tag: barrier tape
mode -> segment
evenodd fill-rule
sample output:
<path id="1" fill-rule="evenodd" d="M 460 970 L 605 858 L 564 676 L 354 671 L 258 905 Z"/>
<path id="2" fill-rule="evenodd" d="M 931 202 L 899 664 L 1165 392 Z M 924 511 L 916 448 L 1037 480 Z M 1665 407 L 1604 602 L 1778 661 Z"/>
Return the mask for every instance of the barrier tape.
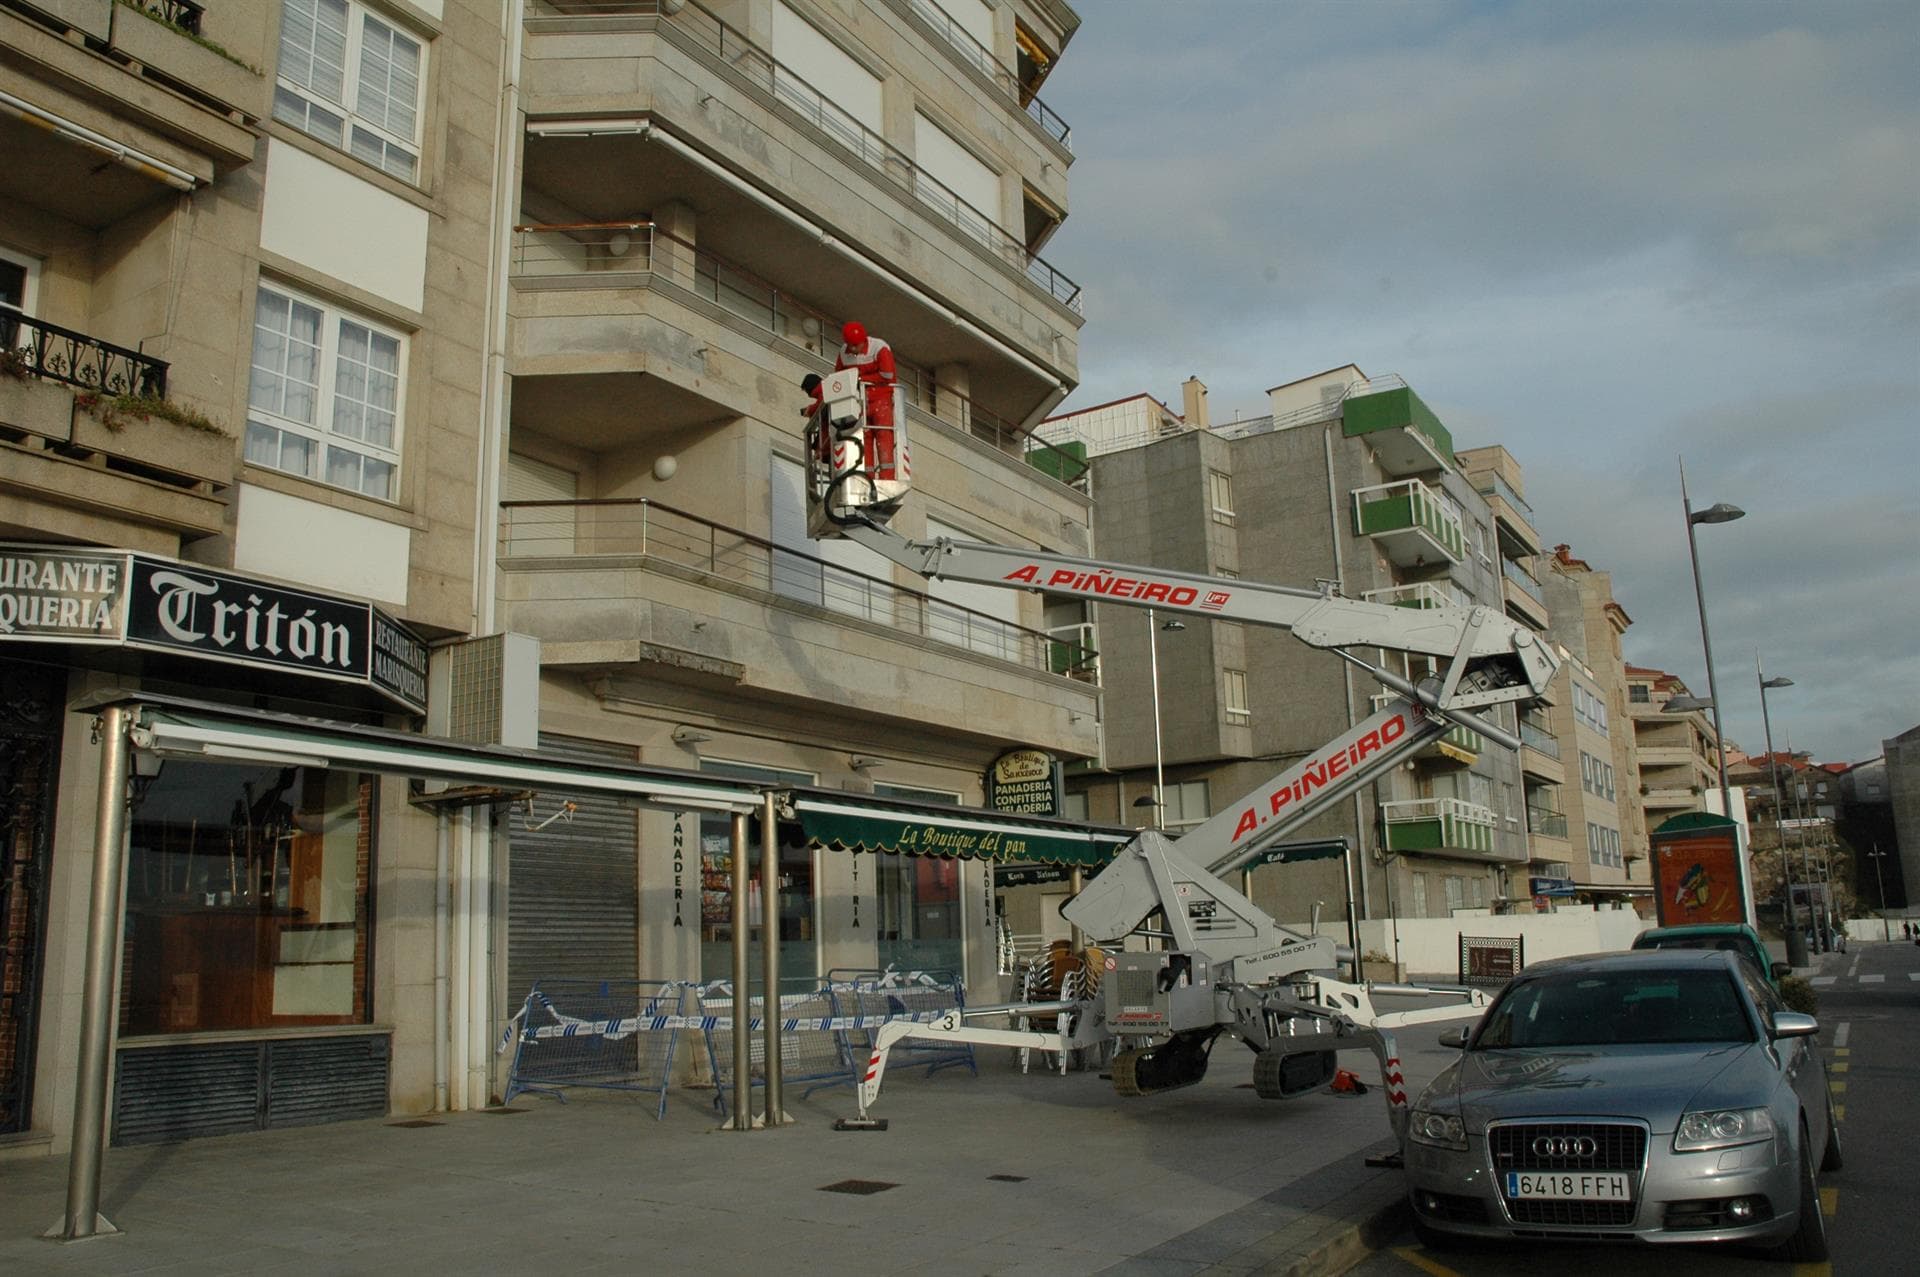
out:
<path id="1" fill-rule="evenodd" d="M 524 1037 L 529 1040 L 583 1036 L 625 1037 L 635 1032 L 671 1029 L 731 1029 L 735 1023 L 730 1015 L 674 1016 L 637 1017 L 598 1021 L 576 1021 L 526 1030 Z M 781 1032 L 856 1030 L 874 1028 L 892 1022 L 929 1023 L 946 1015 L 945 1010 L 878 1017 L 860 1016 L 820 1018 L 786 1018 L 779 1022 Z M 764 1030 L 765 1017 L 749 1017 L 749 1031 Z"/>

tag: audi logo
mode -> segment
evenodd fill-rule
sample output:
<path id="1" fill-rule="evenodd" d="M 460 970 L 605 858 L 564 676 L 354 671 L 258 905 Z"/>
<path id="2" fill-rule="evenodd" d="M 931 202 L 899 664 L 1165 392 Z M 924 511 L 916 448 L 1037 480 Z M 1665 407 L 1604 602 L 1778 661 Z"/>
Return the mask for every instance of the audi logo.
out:
<path id="1" fill-rule="evenodd" d="M 1540 1136 L 1533 1141 L 1531 1147 L 1534 1154 L 1539 1157 L 1587 1159 L 1597 1154 L 1597 1143 L 1592 1137 L 1556 1137 Z"/>

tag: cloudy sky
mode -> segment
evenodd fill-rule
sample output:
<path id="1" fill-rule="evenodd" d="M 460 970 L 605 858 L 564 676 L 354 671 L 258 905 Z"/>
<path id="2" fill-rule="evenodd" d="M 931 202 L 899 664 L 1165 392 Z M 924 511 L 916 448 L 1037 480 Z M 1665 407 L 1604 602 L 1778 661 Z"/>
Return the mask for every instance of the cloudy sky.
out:
<path id="1" fill-rule="evenodd" d="M 1504 443 L 1522 464 L 1541 536 L 1614 573 L 1616 595 L 1632 617 L 1627 659 L 1675 671 L 1705 696 L 1706 678 L 1681 509 L 1680 457 L 1696 509 L 1726 500 L 1748 511 L 1743 521 L 1697 529 L 1726 732 L 1746 750 L 1763 748 L 1754 659 L 1797 685 L 1769 695 L 1775 745 L 1857 762 L 1920 721 L 1920 81 L 1920 5 L 1863 0 L 1454 3 L 1449 0 L 1078 0 L 1084 23 L 1041 95 L 1072 126 L 1071 215 L 1043 255 L 1087 288 L 1078 388 L 1064 411 L 1147 391 L 1178 409 L 1181 380 L 1193 373 L 1208 384 L 1214 422 L 1265 414 L 1267 388 L 1342 363 L 1404 376 L 1464 446 Z"/>

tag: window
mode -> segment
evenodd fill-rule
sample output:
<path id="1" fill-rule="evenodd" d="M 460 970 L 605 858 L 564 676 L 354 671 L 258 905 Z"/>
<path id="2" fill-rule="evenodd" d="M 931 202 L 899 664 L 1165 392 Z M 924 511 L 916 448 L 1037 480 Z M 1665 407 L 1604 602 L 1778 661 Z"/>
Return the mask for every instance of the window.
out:
<path id="1" fill-rule="evenodd" d="M 1637 683 L 1629 686 L 1628 691 L 1628 698 L 1630 703 L 1639 704 L 1647 704 L 1651 702 L 1650 685 Z"/>
<path id="2" fill-rule="evenodd" d="M 393 501 L 399 465 L 400 407 L 406 340 L 345 312 L 262 281 L 257 293 L 245 458 L 251 463 Z"/>
<path id="3" fill-rule="evenodd" d="M 397 177 L 413 182 L 417 174 L 424 52 L 422 44 L 351 0 L 283 0 L 273 117 Z"/>
<path id="4" fill-rule="evenodd" d="M 40 265 L 38 259 L 0 247 L 0 348 L 12 348 L 25 344 L 21 336 L 19 323 L 13 312 L 34 315 Z"/>
<path id="5" fill-rule="evenodd" d="M 1428 916 L 1427 885 L 1425 874 L 1415 873 L 1412 877 L 1412 916 L 1422 918 Z"/>
<path id="6" fill-rule="evenodd" d="M 1231 526 L 1235 522 L 1230 475 L 1219 471 L 1209 471 L 1209 493 L 1213 521 Z"/>
<path id="7" fill-rule="evenodd" d="M 1188 827 L 1202 823 L 1210 814 L 1208 781 L 1201 779 L 1166 784 L 1163 791 L 1163 800 L 1166 804 L 1165 825 L 1169 828 Z"/>
<path id="8" fill-rule="evenodd" d="M 878 935 L 878 967 L 962 972 L 961 899 L 961 861 L 952 857 L 898 853 L 874 854 L 874 922 Z M 876 783 L 875 794 L 932 805 L 958 805 L 958 794 Z"/>
<path id="9" fill-rule="evenodd" d="M 1084 792 L 1074 793 L 1070 792 L 1064 795 L 1060 815 L 1062 819 L 1084 823 L 1090 822 L 1088 794 Z"/>
<path id="10" fill-rule="evenodd" d="M 1461 877 L 1454 875 L 1449 875 L 1444 879 L 1447 907 L 1450 916 L 1453 911 L 1464 908 L 1464 883 Z"/>
<path id="11" fill-rule="evenodd" d="M 1470 907 L 1477 908 L 1485 907 L 1486 899 L 1486 880 L 1479 878 L 1475 878 L 1468 881 L 1468 899 Z"/>
<path id="12" fill-rule="evenodd" d="M 731 820 L 725 815 L 702 815 L 699 820 L 701 890 L 701 980 L 732 979 L 732 863 Z M 797 842 L 784 840 L 777 850 L 780 874 L 779 963 L 783 978 L 809 979 L 819 971 L 814 933 L 816 894 L 812 851 Z M 702 773 L 769 785 L 814 785 L 816 778 L 809 773 L 702 759 Z M 750 942 L 757 943 L 761 928 L 760 883 L 761 839 L 748 837 Z"/>
<path id="13" fill-rule="evenodd" d="M 121 1012 L 126 1036 L 371 1022 L 368 972 L 371 869 L 377 782 L 372 776 L 347 771 L 253 763 L 205 763 L 170 759 L 131 808 L 125 943 L 127 982 Z"/>
<path id="14" fill-rule="evenodd" d="M 1245 721 L 1250 719 L 1246 671 L 1227 669 L 1222 671 L 1225 713 L 1228 720 Z"/>

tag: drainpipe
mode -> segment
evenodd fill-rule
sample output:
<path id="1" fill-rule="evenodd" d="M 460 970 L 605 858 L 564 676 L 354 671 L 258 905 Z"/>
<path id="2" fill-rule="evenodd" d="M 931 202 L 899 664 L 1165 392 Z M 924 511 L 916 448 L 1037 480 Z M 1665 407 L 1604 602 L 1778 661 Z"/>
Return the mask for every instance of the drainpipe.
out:
<path id="1" fill-rule="evenodd" d="M 467 1070 L 464 1082 L 468 1109 L 481 1109 L 490 1103 L 490 1072 L 487 1039 L 491 1023 L 492 927 L 491 840 L 487 830 L 474 830 L 473 808 L 463 808 L 458 818 L 472 881 L 472 916 L 468 926 L 469 947 L 466 956 L 467 1005 L 468 1009 L 465 1051 Z"/>
<path id="2" fill-rule="evenodd" d="M 449 1089 L 448 1080 L 449 990 L 449 831 L 447 814 L 442 810 L 436 817 L 436 853 L 435 876 L 433 997 L 433 1052 L 434 1112 L 448 1111 Z"/>
<path id="3" fill-rule="evenodd" d="M 1325 461 L 1333 567 L 1333 578 L 1344 591 L 1342 562 L 1343 544 L 1339 504 L 1336 485 L 1332 439 L 1333 426 L 1330 421 L 1323 432 L 1323 448 Z M 1355 843 L 1364 857 L 1365 833 L 1363 788 L 1355 790 L 1352 798 L 1355 827 Z M 1355 726 L 1353 666 L 1350 662 L 1342 662 L 1343 683 L 1348 728 Z M 1361 917 L 1371 919 L 1370 891 L 1368 875 L 1363 860 L 1359 875 Z M 1351 901 L 1352 867 L 1349 862 L 1349 897 Z"/>
<path id="4" fill-rule="evenodd" d="M 476 522 L 473 599 L 474 630 L 477 635 L 491 634 L 495 625 L 497 557 L 495 530 L 498 526 L 501 473 L 509 424 L 507 367 L 514 214 L 519 201 L 520 156 L 524 133 L 520 120 L 518 81 L 524 34 L 525 0 L 510 0 L 502 38 L 500 99 L 493 167 L 489 241 L 494 247 L 487 289 L 487 333 L 479 446 L 476 451 Z"/>

